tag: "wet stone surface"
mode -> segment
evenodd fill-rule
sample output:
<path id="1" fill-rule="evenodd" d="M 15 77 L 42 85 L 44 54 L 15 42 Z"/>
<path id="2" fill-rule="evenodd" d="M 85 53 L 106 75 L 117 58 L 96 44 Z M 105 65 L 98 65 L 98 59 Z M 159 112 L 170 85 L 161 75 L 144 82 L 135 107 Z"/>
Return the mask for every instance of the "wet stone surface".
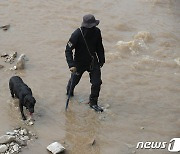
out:
<path id="1" fill-rule="evenodd" d="M 19 128 L 14 129 L 12 132 L 6 132 L 6 135 L 2 135 L 0 138 L 0 153 L 5 154 L 16 154 L 20 152 L 22 148 L 28 145 L 28 141 L 31 140 L 39 138 L 35 135 L 37 134 L 32 133 L 32 132 L 27 130 L 27 129 L 19 127 Z"/>

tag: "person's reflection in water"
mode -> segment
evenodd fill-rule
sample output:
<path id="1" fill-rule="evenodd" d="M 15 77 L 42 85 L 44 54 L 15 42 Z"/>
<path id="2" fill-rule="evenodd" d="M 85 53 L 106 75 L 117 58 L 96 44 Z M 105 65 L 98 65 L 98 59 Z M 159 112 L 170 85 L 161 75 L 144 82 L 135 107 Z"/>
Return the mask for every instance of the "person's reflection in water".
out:
<path id="1" fill-rule="evenodd" d="M 98 120 L 100 120 L 97 118 L 97 114 L 93 114 L 92 111 L 87 110 L 89 111 L 81 112 L 73 111 L 69 109 L 68 112 L 65 113 L 65 129 L 66 133 L 64 141 L 68 145 L 67 152 L 69 154 L 71 153 L 76 154 L 100 154 L 100 148 L 98 143 L 97 143 L 99 135 L 98 137 L 100 126 L 101 125 Z M 92 143 L 94 141 L 95 138 L 95 143 L 93 146 Z"/>

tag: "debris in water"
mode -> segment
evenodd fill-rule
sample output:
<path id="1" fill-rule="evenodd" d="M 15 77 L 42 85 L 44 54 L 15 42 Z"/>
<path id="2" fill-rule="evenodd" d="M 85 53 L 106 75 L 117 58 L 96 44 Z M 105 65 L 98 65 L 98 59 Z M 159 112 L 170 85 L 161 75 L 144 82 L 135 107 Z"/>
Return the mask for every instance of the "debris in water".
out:
<path id="1" fill-rule="evenodd" d="M 11 64 L 15 61 L 14 60 L 17 56 L 17 52 L 15 52 L 11 54 L 10 55 L 6 53 L 2 54 L 1 57 L 5 58 L 5 62 L 7 62 Z"/>
<path id="2" fill-rule="evenodd" d="M 93 146 L 94 144 L 95 146 L 96 140 L 94 138 L 89 142 L 89 145 Z"/>
<path id="3" fill-rule="evenodd" d="M 139 40 L 140 39 L 146 42 L 150 41 L 151 39 L 152 41 L 152 37 L 150 33 L 151 32 L 143 31 L 139 31 L 141 32 L 137 32 L 139 33 L 135 35 L 134 38 L 134 39 L 138 39 Z"/>
<path id="4" fill-rule="evenodd" d="M 47 147 L 47 151 L 48 150 L 54 154 L 56 154 L 64 151 L 65 149 L 60 143 L 56 142 L 52 143 Z"/>
<path id="5" fill-rule="evenodd" d="M 2 30 L 6 31 L 10 28 L 10 24 L 2 26 L 1 25 L 0 29 L 4 29 Z"/>

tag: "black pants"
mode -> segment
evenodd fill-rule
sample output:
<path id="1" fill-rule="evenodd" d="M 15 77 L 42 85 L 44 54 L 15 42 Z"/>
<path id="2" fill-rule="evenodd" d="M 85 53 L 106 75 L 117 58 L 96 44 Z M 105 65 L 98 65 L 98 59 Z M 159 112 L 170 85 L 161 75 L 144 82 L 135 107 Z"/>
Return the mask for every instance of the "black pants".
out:
<path id="1" fill-rule="evenodd" d="M 87 71 L 89 72 L 90 82 L 92 84 L 91 87 L 91 92 L 90 96 L 89 100 L 90 98 L 90 103 L 94 105 L 95 103 L 96 105 L 98 100 L 101 84 L 102 84 L 101 75 L 101 71 L 99 65 L 94 65 L 94 67 L 92 71 L 88 71 L 87 69 L 82 70 L 73 75 L 72 91 L 73 91 L 75 87 L 79 82 L 84 72 Z M 67 86 L 67 88 L 68 90 L 71 84 L 71 79 L 70 79 Z"/>

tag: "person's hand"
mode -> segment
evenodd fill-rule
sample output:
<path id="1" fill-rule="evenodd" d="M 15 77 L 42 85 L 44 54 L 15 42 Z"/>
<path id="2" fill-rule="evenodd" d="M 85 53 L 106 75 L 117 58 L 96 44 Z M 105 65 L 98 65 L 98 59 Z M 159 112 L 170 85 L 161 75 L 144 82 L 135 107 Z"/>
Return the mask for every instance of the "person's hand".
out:
<path id="1" fill-rule="evenodd" d="M 102 68 L 104 64 L 105 63 L 100 63 L 99 66 L 100 64 L 100 68 Z"/>
<path id="2" fill-rule="evenodd" d="M 75 73 L 77 69 L 75 68 L 77 67 L 71 67 L 70 70 L 72 73 Z"/>

